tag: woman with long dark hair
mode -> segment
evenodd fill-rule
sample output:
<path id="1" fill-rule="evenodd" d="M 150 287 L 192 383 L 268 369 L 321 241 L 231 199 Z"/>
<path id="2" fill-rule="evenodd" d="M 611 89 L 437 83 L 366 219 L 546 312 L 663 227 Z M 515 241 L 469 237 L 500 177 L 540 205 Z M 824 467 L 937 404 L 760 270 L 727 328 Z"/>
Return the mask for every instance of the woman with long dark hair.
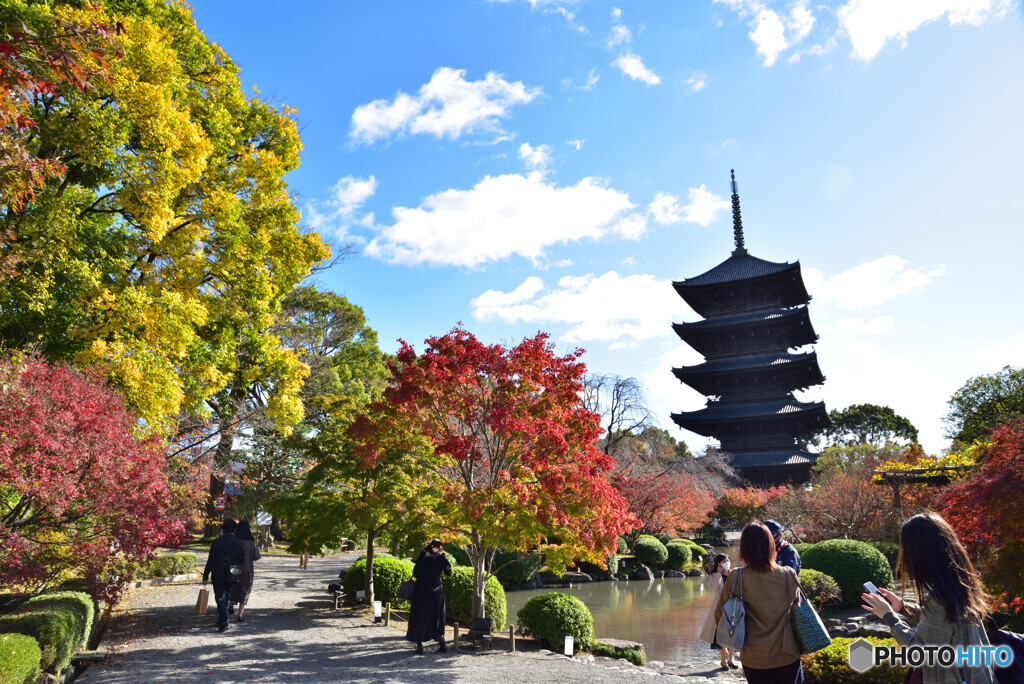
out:
<path id="1" fill-rule="evenodd" d="M 917 604 L 904 601 L 894 593 L 885 589 L 879 589 L 879 595 L 867 593 L 862 595 L 863 607 L 880 617 L 890 629 L 893 637 L 900 645 L 951 645 L 955 646 L 990 645 L 982 623 L 989 613 L 989 600 L 966 550 L 949 524 L 937 513 L 923 513 L 912 517 L 902 526 L 900 547 L 896 565 L 896 573 L 902 594 L 907 583 L 912 584 Z M 990 684 L 995 681 L 992 668 L 959 666 L 922 666 L 920 672 L 922 684 Z"/>
<path id="2" fill-rule="evenodd" d="M 244 611 L 250 595 L 254 579 L 254 561 L 259 560 L 261 556 L 250 526 L 247 520 L 243 520 L 237 525 L 236 536 L 242 543 L 244 554 L 244 561 L 241 568 L 242 572 L 239 581 L 232 585 L 231 594 L 231 601 L 238 604 L 237 622 L 242 622 Z"/>
<path id="3" fill-rule="evenodd" d="M 794 569 L 776 564 L 776 548 L 772 535 L 766 526 L 758 521 L 746 525 L 741 535 L 739 555 L 743 567 L 729 573 L 721 592 L 715 614 L 715 624 L 721 619 L 725 603 L 735 593 L 739 596 L 738 582 L 741 589 L 745 612 L 745 637 L 740 656 L 744 675 L 747 681 L 756 684 L 803 684 L 803 675 L 798 644 L 790 623 L 790 611 L 798 596 L 799 587 L 796 573 Z"/>

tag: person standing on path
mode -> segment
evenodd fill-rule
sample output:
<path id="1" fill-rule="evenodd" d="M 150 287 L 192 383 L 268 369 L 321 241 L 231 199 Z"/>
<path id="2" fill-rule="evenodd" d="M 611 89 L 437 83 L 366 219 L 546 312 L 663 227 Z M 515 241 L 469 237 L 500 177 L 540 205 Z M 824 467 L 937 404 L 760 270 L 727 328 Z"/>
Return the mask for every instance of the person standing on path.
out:
<path id="1" fill-rule="evenodd" d="M 726 554 L 717 554 L 714 559 L 714 569 L 709 578 L 710 589 L 713 595 L 711 606 L 702 628 L 700 639 L 709 643 L 712 649 L 719 649 L 721 666 L 723 670 L 739 668 L 733 660 L 734 653 L 728 649 L 719 645 L 716 640 L 717 623 L 715 619 L 715 614 L 719 595 L 726 578 L 729 574 L 731 562 Z"/>
<path id="2" fill-rule="evenodd" d="M 790 622 L 791 607 L 797 600 L 800 591 L 797 576 L 792 568 L 778 565 L 772 535 L 764 524 L 753 521 L 745 527 L 741 535 L 739 553 L 743 568 L 730 573 L 721 592 L 715 612 L 716 625 L 721 619 L 725 604 L 733 594 L 738 576 L 742 576 L 741 587 L 745 616 L 745 640 L 740 650 L 744 677 L 752 684 L 803 684 L 804 680 L 799 647 Z"/>
<path id="3" fill-rule="evenodd" d="M 231 565 L 241 565 L 244 561 L 244 551 L 242 543 L 235 537 L 236 522 L 228 517 L 222 524 L 222 535 L 212 543 L 203 575 L 203 586 L 207 584 L 208 580 L 212 579 L 215 598 L 218 610 L 218 628 L 222 633 L 228 629 L 228 612 L 230 600 L 230 590 L 233 578 L 231 572 Z"/>
<path id="4" fill-rule="evenodd" d="M 238 524 L 235 535 L 242 544 L 244 555 L 244 560 L 241 567 L 241 574 L 239 580 L 231 585 L 231 601 L 238 605 L 237 622 L 242 622 L 245 608 L 253 585 L 254 575 L 254 561 L 260 560 L 261 556 L 248 521 L 244 520 Z"/>
<path id="5" fill-rule="evenodd" d="M 799 553 L 792 544 L 786 542 L 783 538 L 783 530 L 781 524 L 771 519 L 767 519 L 763 523 L 768 529 L 771 534 L 774 541 L 776 552 L 776 561 L 778 565 L 793 568 L 799 574 L 802 566 L 802 562 Z"/>
<path id="6" fill-rule="evenodd" d="M 446 607 L 442 583 L 442 575 L 452 575 L 452 569 L 450 563 L 442 552 L 442 541 L 434 538 L 421 553 L 414 566 L 413 575 L 415 582 L 406 639 L 416 643 L 416 654 L 423 655 L 423 641 L 438 640 L 439 644 L 438 652 L 447 653 L 445 637 Z"/>

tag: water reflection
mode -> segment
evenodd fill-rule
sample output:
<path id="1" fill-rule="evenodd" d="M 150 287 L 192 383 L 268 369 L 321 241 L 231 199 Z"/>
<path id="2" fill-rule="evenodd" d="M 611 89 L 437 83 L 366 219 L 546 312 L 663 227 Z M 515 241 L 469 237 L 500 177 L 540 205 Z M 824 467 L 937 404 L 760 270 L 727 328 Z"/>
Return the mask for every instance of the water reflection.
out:
<path id="1" fill-rule="evenodd" d="M 697 578 L 673 578 L 644 581 L 583 583 L 567 588 L 554 588 L 538 590 L 511 591 L 507 593 L 509 621 L 514 621 L 517 612 L 531 597 L 550 591 L 560 591 L 576 596 L 588 606 L 594 617 L 595 635 L 599 638 L 616 638 L 643 642 L 649 659 L 673 663 L 713 661 L 719 656 L 698 638 L 705 616 L 710 608 L 712 597 L 707 577 Z"/>

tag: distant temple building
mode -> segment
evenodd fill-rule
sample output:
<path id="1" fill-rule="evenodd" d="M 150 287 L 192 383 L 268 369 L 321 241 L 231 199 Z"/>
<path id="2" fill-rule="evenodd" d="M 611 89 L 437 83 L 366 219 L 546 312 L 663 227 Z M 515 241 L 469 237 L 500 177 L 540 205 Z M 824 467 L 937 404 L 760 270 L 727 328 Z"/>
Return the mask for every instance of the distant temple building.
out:
<path id="1" fill-rule="evenodd" d="M 806 451 L 801 439 L 831 424 L 823 402 L 800 402 L 792 392 L 824 383 L 815 352 L 794 353 L 789 350 L 813 344 L 818 338 L 811 324 L 807 305 L 810 299 L 802 280 L 799 263 L 768 262 L 750 255 L 744 246 L 739 198 L 733 173 L 732 198 L 735 246 L 732 256 L 702 275 L 672 283 L 676 291 L 704 320 L 672 325 L 679 337 L 707 359 L 703 364 L 672 369 L 676 378 L 709 398 L 706 407 L 700 410 L 671 414 L 679 427 L 717 440 L 738 473 L 754 484 L 806 483 L 817 454 Z"/>

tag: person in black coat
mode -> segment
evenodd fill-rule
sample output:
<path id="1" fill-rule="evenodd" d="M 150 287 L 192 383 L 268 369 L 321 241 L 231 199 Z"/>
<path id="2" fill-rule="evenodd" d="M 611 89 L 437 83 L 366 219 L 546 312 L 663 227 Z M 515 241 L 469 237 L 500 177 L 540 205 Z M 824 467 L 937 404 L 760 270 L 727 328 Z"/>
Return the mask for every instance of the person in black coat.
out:
<path id="1" fill-rule="evenodd" d="M 769 530 L 776 546 L 776 561 L 778 565 L 790 567 L 798 573 L 801 569 L 802 563 L 799 552 L 790 544 L 783 539 L 783 530 L 781 525 L 775 521 L 770 519 L 762 522 Z"/>
<path id="2" fill-rule="evenodd" d="M 414 566 L 413 575 L 415 582 L 406 639 L 416 643 L 416 654 L 423 654 L 423 641 L 438 640 L 439 644 L 438 652 L 447 652 L 445 636 L 446 609 L 445 598 L 441 581 L 442 575 L 452 575 L 452 568 L 447 558 L 442 552 L 442 541 L 434 538 L 421 553 Z"/>
<path id="3" fill-rule="evenodd" d="M 236 522 L 229 518 L 222 523 L 222 535 L 212 543 L 203 575 L 203 586 L 207 585 L 207 580 L 212 579 L 215 598 L 218 610 L 218 628 L 222 633 L 228 629 L 228 613 L 230 598 L 230 591 L 233 580 L 230 570 L 231 565 L 241 566 L 245 561 L 244 549 L 241 541 L 235 537 Z"/>

